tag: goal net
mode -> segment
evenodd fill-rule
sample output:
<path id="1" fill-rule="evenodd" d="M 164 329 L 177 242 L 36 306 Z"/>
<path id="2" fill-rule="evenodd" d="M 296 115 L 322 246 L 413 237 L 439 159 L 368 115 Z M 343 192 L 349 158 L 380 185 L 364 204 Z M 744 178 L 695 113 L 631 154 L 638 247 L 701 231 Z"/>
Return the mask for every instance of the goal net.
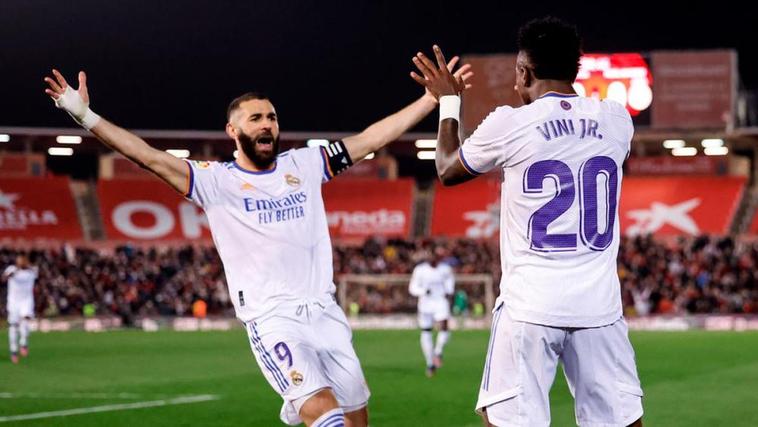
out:
<path id="1" fill-rule="evenodd" d="M 416 318 L 417 299 L 409 294 L 408 289 L 411 276 L 403 274 L 347 274 L 336 277 L 338 302 L 348 315 L 351 325 L 356 328 L 394 329 L 417 328 Z M 460 274 L 455 276 L 456 281 L 454 295 L 450 298 L 451 314 L 450 327 L 454 329 L 488 328 L 496 297 L 495 282 L 493 276 L 488 274 Z"/>

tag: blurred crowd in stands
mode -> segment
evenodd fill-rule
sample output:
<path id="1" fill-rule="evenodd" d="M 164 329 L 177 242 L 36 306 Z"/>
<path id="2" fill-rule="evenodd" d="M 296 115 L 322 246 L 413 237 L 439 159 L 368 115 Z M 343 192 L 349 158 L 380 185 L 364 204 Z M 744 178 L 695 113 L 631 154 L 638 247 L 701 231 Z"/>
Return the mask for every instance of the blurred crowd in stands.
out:
<path id="1" fill-rule="evenodd" d="M 188 316 L 201 314 L 233 316 L 233 312 L 226 288 L 222 265 L 214 248 L 197 246 L 146 250 L 126 245 L 108 250 L 65 247 L 25 251 L 40 272 L 35 291 L 37 317 L 76 316 L 91 314 L 121 316 L 127 324 L 137 316 Z M 619 249 L 618 265 L 625 308 L 628 315 L 705 313 L 758 313 L 758 242 L 737 242 L 731 239 L 702 236 L 662 241 L 647 237 L 623 238 Z M 490 273 L 498 284 L 500 272 L 498 245 L 497 241 L 478 241 L 463 239 L 380 240 L 368 239 L 360 246 L 334 245 L 334 269 L 336 278 L 343 274 L 410 274 L 416 264 L 430 257 L 435 251 L 442 252 L 457 273 Z M 361 313 L 414 312 L 416 300 L 408 295 L 406 286 L 378 286 L 351 287 L 347 299 L 358 304 Z M 0 268 L 13 263 L 18 250 L 0 246 Z M 481 300 L 482 287 L 461 287 L 471 305 Z M 0 286 L 0 314 L 5 315 L 6 285 Z"/>

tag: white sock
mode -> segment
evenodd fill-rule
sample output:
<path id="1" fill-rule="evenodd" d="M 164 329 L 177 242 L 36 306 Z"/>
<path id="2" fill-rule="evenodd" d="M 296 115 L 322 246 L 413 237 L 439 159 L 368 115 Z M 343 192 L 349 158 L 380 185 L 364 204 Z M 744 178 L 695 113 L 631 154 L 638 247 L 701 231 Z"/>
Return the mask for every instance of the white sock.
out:
<path id="1" fill-rule="evenodd" d="M 323 414 L 311 424 L 311 427 L 345 427 L 344 413 L 341 408 L 335 408 Z"/>
<path id="2" fill-rule="evenodd" d="M 10 324 L 8 332 L 9 338 L 10 353 L 18 353 L 18 324 Z"/>
<path id="3" fill-rule="evenodd" d="M 442 356 L 443 351 L 445 346 L 449 339 L 449 335 L 450 335 L 449 331 L 439 331 L 436 338 L 436 343 L 434 351 L 435 356 Z"/>
<path id="4" fill-rule="evenodd" d="M 431 331 L 422 330 L 421 333 L 420 340 L 422 351 L 424 355 L 427 367 L 431 367 L 433 364 L 433 337 Z"/>
<path id="5" fill-rule="evenodd" d="M 28 320 L 24 319 L 23 318 L 20 322 L 19 326 L 20 332 L 20 346 L 25 348 L 28 344 L 29 328 Z"/>

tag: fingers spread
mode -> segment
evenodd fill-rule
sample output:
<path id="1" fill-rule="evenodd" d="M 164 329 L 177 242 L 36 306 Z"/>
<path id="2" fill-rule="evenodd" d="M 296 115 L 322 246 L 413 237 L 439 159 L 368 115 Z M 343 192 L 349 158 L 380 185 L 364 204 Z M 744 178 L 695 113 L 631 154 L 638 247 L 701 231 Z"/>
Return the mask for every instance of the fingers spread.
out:
<path id="1" fill-rule="evenodd" d="M 61 94 L 65 91 L 60 86 L 53 79 L 49 77 L 45 77 L 44 80 L 54 92 Z"/>
<path id="2" fill-rule="evenodd" d="M 58 84 L 65 90 L 65 89 L 68 85 L 65 79 L 61 73 L 58 70 L 54 69 L 52 70 L 53 74 L 57 80 Z"/>
<path id="3" fill-rule="evenodd" d="M 432 74 L 430 75 L 434 76 L 438 75 L 437 68 L 431 60 L 422 53 L 420 51 L 417 55 L 417 58 L 430 70 Z"/>
<path id="4" fill-rule="evenodd" d="M 60 96 L 60 94 L 50 89 L 45 89 L 45 93 L 49 95 L 52 99 L 57 100 Z"/>
<path id="5" fill-rule="evenodd" d="M 456 56 L 453 57 L 447 64 L 448 71 L 452 72 L 458 62 L 460 58 L 460 57 L 456 55 Z"/>
<path id="6" fill-rule="evenodd" d="M 420 76 L 414 72 L 410 72 L 410 77 L 416 81 L 418 83 L 425 87 L 427 86 L 428 80 Z"/>
<path id="7" fill-rule="evenodd" d="M 86 75 L 84 71 L 80 71 L 78 75 L 79 84 L 79 88 L 78 90 L 83 99 L 85 103 L 89 102 L 88 92 L 86 80 Z"/>
<path id="8" fill-rule="evenodd" d="M 412 59 L 413 62 L 416 66 L 419 71 L 427 78 L 432 78 L 436 75 L 435 74 L 418 56 Z"/>
<path id="9" fill-rule="evenodd" d="M 438 67 L 442 72 L 447 71 L 446 64 L 447 63 L 441 50 L 438 45 L 434 45 L 433 48 L 434 53 L 436 58 Z"/>

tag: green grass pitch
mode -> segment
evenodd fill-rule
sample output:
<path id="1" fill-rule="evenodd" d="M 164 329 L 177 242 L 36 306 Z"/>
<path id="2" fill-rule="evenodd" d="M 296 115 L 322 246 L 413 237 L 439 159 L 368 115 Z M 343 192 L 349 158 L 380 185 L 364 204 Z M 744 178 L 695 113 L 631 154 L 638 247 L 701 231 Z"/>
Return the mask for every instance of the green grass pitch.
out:
<path id="1" fill-rule="evenodd" d="M 154 332 L 124 331 L 101 333 L 68 332 L 31 335 L 31 356 L 15 366 L 9 363 L 6 350 L 0 363 L 0 426 L 200 426 L 277 426 L 281 400 L 263 379 L 250 351 L 243 329 L 226 332 Z M 758 426 L 758 332 L 634 332 L 632 337 L 644 390 L 645 421 L 647 426 Z M 372 426 L 481 426 L 473 411 L 488 339 L 488 331 L 455 332 L 446 350 L 445 365 L 434 378 L 426 379 L 416 331 L 355 331 L 354 342 L 373 394 L 369 405 Z M 7 421 L 11 416 L 98 407 L 110 408 L 198 395 L 214 395 L 218 399 L 177 405 L 137 408 L 23 420 Z M 551 397 L 554 426 L 573 426 L 573 405 L 562 374 L 558 373 Z"/>

